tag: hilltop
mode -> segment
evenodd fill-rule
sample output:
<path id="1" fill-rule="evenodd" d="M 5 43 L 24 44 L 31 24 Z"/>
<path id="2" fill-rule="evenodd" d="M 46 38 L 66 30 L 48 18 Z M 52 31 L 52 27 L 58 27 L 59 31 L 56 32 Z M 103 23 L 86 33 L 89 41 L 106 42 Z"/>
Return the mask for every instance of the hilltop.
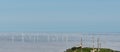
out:
<path id="1" fill-rule="evenodd" d="M 120 51 L 116 51 L 108 48 L 99 48 L 99 51 L 98 50 L 97 48 L 94 48 L 94 51 L 93 50 L 93 48 L 87 47 L 85 47 L 81 49 L 81 47 L 73 47 L 71 48 L 66 50 L 65 52 L 81 52 L 82 49 L 82 52 L 115 52 L 120 52 Z"/>

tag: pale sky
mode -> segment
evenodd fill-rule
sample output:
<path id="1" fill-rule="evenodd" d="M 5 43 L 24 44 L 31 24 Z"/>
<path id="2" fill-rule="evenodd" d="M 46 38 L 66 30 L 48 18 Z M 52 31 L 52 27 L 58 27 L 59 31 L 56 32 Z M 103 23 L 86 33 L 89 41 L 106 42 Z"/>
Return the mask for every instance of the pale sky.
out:
<path id="1" fill-rule="evenodd" d="M 5 32 L 13 31 L 14 32 L 27 31 L 31 31 L 48 32 L 120 32 L 120 0 L 0 0 L 0 31 L 2 32 L 6 31 Z"/>

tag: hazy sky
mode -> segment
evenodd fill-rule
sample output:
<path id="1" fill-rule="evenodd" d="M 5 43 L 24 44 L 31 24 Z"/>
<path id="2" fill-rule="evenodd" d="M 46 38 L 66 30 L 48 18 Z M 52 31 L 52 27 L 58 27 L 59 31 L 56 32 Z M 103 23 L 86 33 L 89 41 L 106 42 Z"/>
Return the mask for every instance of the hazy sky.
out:
<path id="1" fill-rule="evenodd" d="M 45 31 L 50 32 L 48 31 L 59 32 L 120 32 L 120 0 L 0 0 L 0 31 L 19 31 Z"/>

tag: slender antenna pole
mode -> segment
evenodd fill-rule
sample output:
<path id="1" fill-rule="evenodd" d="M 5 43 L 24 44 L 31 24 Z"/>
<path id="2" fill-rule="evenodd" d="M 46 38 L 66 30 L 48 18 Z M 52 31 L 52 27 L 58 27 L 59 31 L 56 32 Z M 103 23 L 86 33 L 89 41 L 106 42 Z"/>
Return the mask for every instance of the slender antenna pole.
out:
<path id="1" fill-rule="evenodd" d="M 99 41 L 99 37 L 97 40 L 97 52 L 99 52 L 99 48 L 100 44 Z"/>
<path id="2" fill-rule="evenodd" d="M 82 37 L 81 39 L 81 46 L 80 44 L 81 52 L 82 52 Z"/>
<path id="3" fill-rule="evenodd" d="M 100 41 L 99 46 L 101 49 L 101 43 Z"/>
<path id="4" fill-rule="evenodd" d="M 68 48 L 68 35 L 65 36 L 66 47 Z"/>
<path id="5" fill-rule="evenodd" d="M 93 51 L 94 49 L 94 37 L 92 37 L 93 41 Z"/>
<path id="6" fill-rule="evenodd" d="M 99 38 L 99 50 L 98 48 L 99 52 L 101 47 L 101 42 Z"/>

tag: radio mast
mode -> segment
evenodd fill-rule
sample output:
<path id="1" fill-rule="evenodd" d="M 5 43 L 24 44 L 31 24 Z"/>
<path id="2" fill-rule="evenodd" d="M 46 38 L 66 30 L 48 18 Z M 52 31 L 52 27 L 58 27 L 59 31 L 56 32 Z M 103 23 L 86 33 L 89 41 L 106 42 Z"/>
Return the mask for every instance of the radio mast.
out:
<path id="1" fill-rule="evenodd" d="M 80 46 L 81 52 L 82 52 L 82 37 L 81 40 Z"/>

